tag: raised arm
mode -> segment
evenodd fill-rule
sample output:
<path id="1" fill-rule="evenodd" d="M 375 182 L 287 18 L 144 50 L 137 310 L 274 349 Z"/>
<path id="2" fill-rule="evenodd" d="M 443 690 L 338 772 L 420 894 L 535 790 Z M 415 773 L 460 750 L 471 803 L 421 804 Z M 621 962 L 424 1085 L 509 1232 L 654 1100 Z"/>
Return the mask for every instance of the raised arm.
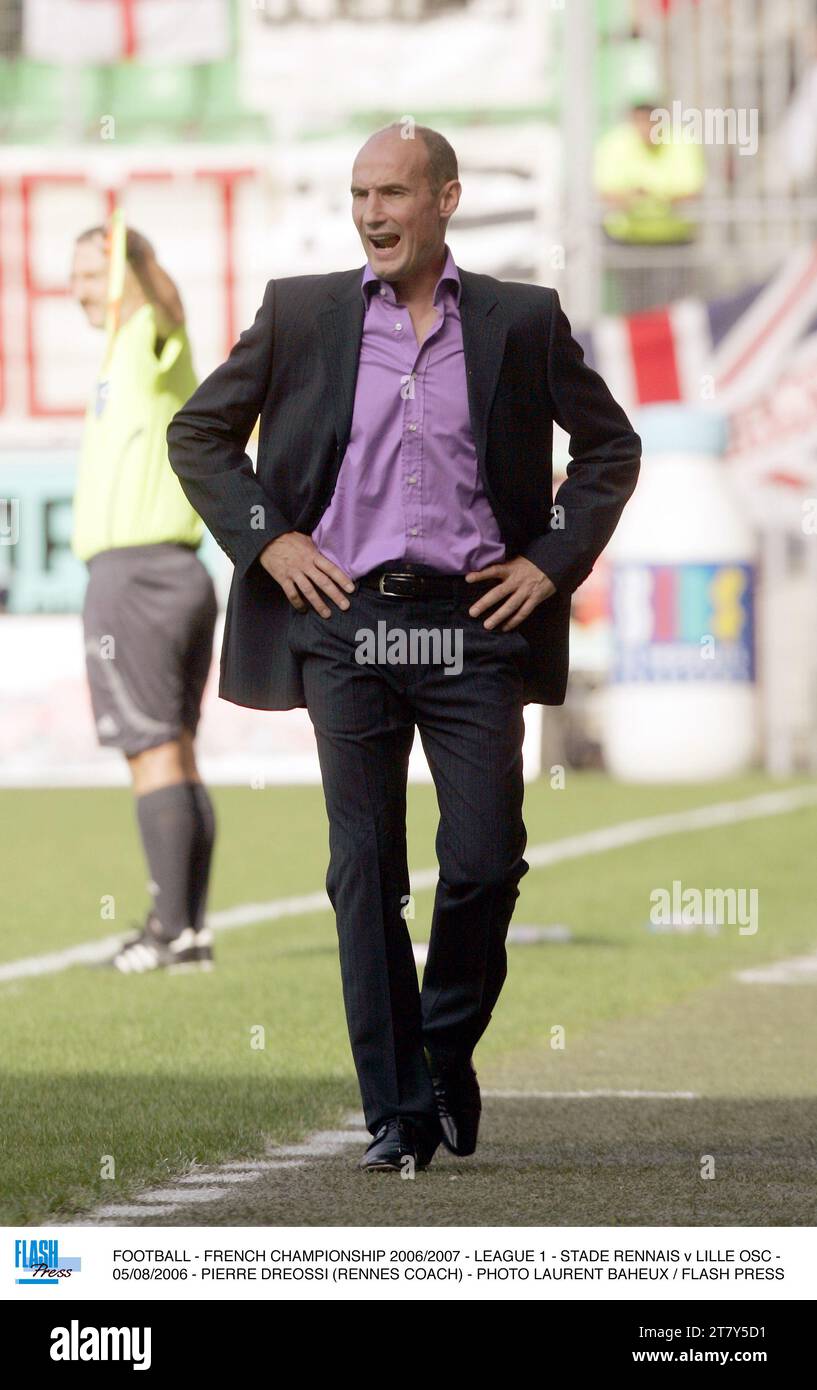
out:
<path id="1" fill-rule="evenodd" d="M 126 249 L 127 261 L 146 299 L 153 305 L 158 334 L 163 340 L 177 328 L 184 324 L 184 311 L 181 299 L 174 281 L 158 263 L 151 242 L 130 227 L 126 235 Z"/>

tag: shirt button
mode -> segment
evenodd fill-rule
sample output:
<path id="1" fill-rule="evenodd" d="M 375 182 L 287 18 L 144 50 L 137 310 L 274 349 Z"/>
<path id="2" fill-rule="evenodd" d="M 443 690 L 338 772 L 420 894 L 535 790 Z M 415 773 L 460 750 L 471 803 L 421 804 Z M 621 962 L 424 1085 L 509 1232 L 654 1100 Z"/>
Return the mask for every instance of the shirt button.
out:
<path id="1" fill-rule="evenodd" d="M 418 534 L 418 529 L 417 527 L 413 527 L 411 528 L 410 529 L 410 535 L 415 536 Z"/>
<path id="2" fill-rule="evenodd" d="M 386 296 L 386 288 L 382 286 L 379 290 L 379 294 L 382 298 Z"/>
<path id="3" fill-rule="evenodd" d="M 418 427 L 416 423 L 410 423 L 408 426 L 409 431 L 414 432 L 416 431 Z"/>
<path id="4" fill-rule="evenodd" d="M 395 331 L 402 331 L 403 326 L 401 322 L 398 322 L 394 324 Z"/>
<path id="5" fill-rule="evenodd" d="M 414 484 L 418 481 L 416 475 L 409 475 L 407 479 L 409 484 Z"/>

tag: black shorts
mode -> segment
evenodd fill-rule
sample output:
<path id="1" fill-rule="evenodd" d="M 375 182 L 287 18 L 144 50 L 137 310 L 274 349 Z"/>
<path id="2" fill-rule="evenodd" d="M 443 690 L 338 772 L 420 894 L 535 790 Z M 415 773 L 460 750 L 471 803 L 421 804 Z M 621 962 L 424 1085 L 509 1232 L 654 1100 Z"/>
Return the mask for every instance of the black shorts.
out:
<path id="1" fill-rule="evenodd" d="M 217 608 L 215 592 L 208 572 L 191 547 L 171 542 L 111 549 L 91 558 L 83 615 L 86 663 L 99 744 L 119 748 L 129 757 L 178 738 L 185 729 L 194 735 L 199 723 L 202 697 L 211 663 Z"/>

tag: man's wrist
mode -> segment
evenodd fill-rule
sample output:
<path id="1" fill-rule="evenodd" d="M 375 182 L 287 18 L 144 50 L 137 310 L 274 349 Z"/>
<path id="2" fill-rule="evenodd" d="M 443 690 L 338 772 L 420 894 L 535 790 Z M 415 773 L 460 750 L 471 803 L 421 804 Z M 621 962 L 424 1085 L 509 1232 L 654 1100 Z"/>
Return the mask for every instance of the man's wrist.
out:
<path id="1" fill-rule="evenodd" d="M 259 562 L 264 566 L 265 557 L 268 557 L 270 551 L 277 541 L 281 539 L 280 535 L 266 542 L 260 551 L 257 557 Z M 280 533 L 283 535 L 288 533 Z"/>
<path id="2" fill-rule="evenodd" d="M 556 537 L 552 534 L 545 534 L 530 541 L 522 553 L 544 575 L 550 580 L 555 592 L 573 592 L 571 567 L 559 562 L 556 557 Z"/>

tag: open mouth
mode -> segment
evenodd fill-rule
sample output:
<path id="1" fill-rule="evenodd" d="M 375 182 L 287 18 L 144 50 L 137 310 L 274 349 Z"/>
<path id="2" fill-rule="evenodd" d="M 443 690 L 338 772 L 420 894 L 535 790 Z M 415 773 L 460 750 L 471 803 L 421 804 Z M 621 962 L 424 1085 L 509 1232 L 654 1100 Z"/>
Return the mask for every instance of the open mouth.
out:
<path id="1" fill-rule="evenodd" d="M 400 238 L 399 234 L 393 233 L 385 233 L 387 234 L 369 235 L 368 239 L 377 251 L 391 250 L 400 243 Z"/>

